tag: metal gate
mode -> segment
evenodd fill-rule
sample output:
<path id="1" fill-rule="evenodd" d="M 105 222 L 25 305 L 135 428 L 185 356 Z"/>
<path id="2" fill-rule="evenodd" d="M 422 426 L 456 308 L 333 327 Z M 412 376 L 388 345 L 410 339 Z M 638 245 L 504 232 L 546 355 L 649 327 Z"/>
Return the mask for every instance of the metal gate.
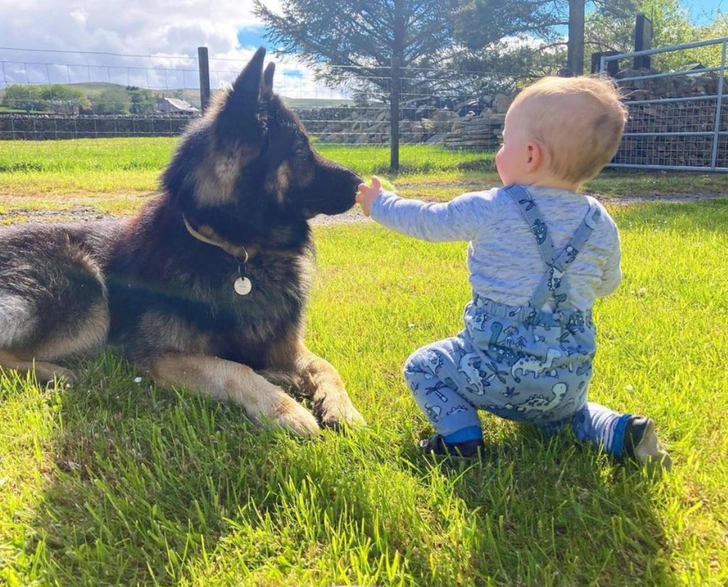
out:
<path id="1" fill-rule="evenodd" d="M 705 171 L 728 171 L 728 113 L 724 107 L 726 52 L 728 37 L 615 55 L 602 55 L 600 62 L 600 73 L 605 76 L 609 70 L 620 70 L 614 78 L 622 92 L 630 116 L 620 148 L 609 167 Z M 639 62 L 651 62 L 653 66 L 627 70 L 618 62 L 635 58 Z M 715 65 L 703 65 L 702 60 Z"/>

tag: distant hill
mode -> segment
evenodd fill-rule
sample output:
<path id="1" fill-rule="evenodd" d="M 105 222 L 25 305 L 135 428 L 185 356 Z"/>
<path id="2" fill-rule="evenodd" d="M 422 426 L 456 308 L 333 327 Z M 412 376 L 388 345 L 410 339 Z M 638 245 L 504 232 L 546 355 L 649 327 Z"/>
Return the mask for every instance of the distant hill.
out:
<path id="1" fill-rule="evenodd" d="M 105 82 L 80 82 L 76 83 L 72 83 L 62 84 L 80 89 L 84 91 L 89 92 L 97 93 L 106 89 L 113 88 L 119 88 L 124 89 L 126 86 L 120 84 Z"/>
<path id="2" fill-rule="evenodd" d="M 355 102 L 352 100 L 346 99 L 300 98 L 292 98 L 285 96 L 281 96 L 286 105 L 292 108 L 318 108 L 344 106 L 354 106 Z"/>
<path id="3" fill-rule="evenodd" d="M 297 98 L 285 96 L 281 96 L 285 104 L 292 108 L 314 108 L 335 107 L 347 105 L 352 107 L 355 101 L 347 99 L 315 98 Z M 169 89 L 167 90 L 152 90 L 156 96 L 163 96 L 181 98 L 197 108 L 201 106 L 200 94 L 198 89 Z M 125 89 L 126 85 L 106 82 L 80 82 L 74 83 L 64 84 L 81 90 L 91 98 L 95 97 L 105 90 L 111 88 L 116 88 Z M 0 101 L 1 103 L 5 93 L 5 89 L 0 89 Z"/>

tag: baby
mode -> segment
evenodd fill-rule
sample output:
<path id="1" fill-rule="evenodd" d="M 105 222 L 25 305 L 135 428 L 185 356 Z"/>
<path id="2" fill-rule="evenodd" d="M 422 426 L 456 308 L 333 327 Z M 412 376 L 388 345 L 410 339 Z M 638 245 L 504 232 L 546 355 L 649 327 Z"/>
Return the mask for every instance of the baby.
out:
<path id="1" fill-rule="evenodd" d="M 570 425 L 579 439 L 596 444 L 617 459 L 630 457 L 642 464 L 671 466 L 671 459 L 658 440 L 653 419 L 618 413 L 586 399 L 596 347 L 592 310 L 595 298 L 611 293 L 621 281 L 619 233 L 613 219 L 596 199 L 576 193 L 582 184 L 593 177 L 612 159 L 620 143 L 627 114 L 611 81 L 590 77 L 563 78 L 547 77 L 526 88 L 516 98 L 506 114 L 502 146 L 494 160 L 504 188 L 464 194 L 447 203 L 422 203 L 382 191 L 379 179 L 373 176 L 371 186 L 360 184 L 357 199 L 366 215 L 399 233 L 430 241 L 468 241 L 468 266 L 472 297 L 464 312 L 464 328 L 458 335 L 428 345 L 414 352 L 405 363 L 404 376 L 416 402 L 437 432 L 419 445 L 427 452 L 466 457 L 478 455 L 483 445 L 479 409 L 509 420 L 534 424 L 549 433 Z"/>

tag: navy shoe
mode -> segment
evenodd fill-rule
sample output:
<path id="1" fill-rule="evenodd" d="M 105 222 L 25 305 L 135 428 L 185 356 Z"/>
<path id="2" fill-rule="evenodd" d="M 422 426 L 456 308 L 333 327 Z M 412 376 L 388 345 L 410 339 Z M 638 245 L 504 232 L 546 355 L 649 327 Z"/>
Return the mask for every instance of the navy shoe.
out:
<path id="1" fill-rule="evenodd" d="M 419 447 L 426 453 L 433 453 L 436 455 L 466 458 L 472 458 L 481 456 L 484 450 L 484 443 L 482 439 L 479 439 L 449 444 L 445 442 L 443 436 L 439 434 L 435 434 L 430 437 L 419 442 Z"/>
<path id="2" fill-rule="evenodd" d="M 672 464 L 671 458 L 660 442 L 655 431 L 655 424 L 652 419 L 642 416 L 632 416 L 627 422 L 625 428 L 624 453 L 642 465 L 650 467 L 661 467 L 669 471 Z"/>

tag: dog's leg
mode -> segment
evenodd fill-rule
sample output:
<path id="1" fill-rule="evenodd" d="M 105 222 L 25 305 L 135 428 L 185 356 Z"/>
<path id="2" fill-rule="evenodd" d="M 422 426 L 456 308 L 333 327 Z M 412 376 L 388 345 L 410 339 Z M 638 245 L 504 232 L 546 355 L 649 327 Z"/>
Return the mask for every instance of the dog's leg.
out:
<path id="1" fill-rule="evenodd" d="M 269 358 L 271 379 L 284 381 L 287 377 L 296 384 L 296 389 L 312 399 L 315 413 L 320 423 L 326 427 L 335 428 L 343 424 L 365 425 L 365 421 L 361 414 L 353 405 L 347 393 L 342 379 L 338 372 L 329 362 L 310 351 L 296 334 L 291 333 L 272 349 Z M 269 372 L 265 371 L 261 374 L 267 377 Z"/>
<path id="2" fill-rule="evenodd" d="M 346 390 L 342 379 L 338 372 L 329 362 L 310 351 L 305 346 L 300 345 L 296 361 L 299 372 L 304 382 L 304 391 L 309 393 L 313 401 L 315 414 L 324 427 L 336 428 L 343 424 L 365 425 L 366 423 L 362 415 L 354 406 Z"/>
<path id="3" fill-rule="evenodd" d="M 74 372 L 70 370 L 49 362 L 41 361 L 28 361 L 17 357 L 13 354 L 9 352 L 0 350 L 0 368 L 15 370 L 24 373 L 35 371 L 37 379 L 42 383 L 52 382 L 55 378 L 63 383 L 72 385 L 76 383 L 78 378 Z"/>
<path id="4" fill-rule="evenodd" d="M 85 314 L 70 315 L 67 322 L 57 321 L 54 328 L 45 331 L 43 319 L 33 314 L 34 307 L 27 301 L 0 295 L 0 346 L 0 367 L 25 373 L 35 371 L 37 380 L 42 383 L 49 383 L 55 379 L 69 385 L 75 384 L 79 380 L 75 372 L 54 363 L 71 357 L 90 356 L 102 348 L 106 339 L 109 323 L 108 307 L 99 284 L 99 301 L 84 308 Z M 68 292 L 69 297 L 74 292 Z"/>
<path id="5" fill-rule="evenodd" d="M 316 420 L 308 411 L 280 388 L 272 384 L 245 365 L 211 356 L 197 355 L 167 354 L 152 361 L 150 372 L 156 381 L 163 384 L 184 386 L 194 393 L 205 394 L 219 400 L 231 401 L 242 406 L 253 420 L 264 425 L 272 423 L 305 437 L 317 434 L 319 430 Z"/>

